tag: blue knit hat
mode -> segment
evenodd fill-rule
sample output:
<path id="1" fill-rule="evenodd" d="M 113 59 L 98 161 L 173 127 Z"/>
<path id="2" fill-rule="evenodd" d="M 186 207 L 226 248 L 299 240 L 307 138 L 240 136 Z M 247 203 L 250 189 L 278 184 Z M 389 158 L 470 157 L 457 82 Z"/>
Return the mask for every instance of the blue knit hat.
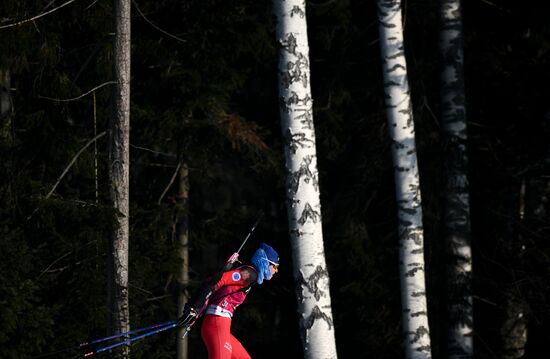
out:
<path id="1" fill-rule="evenodd" d="M 265 253 L 270 264 L 279 265 L 279 256 L 278 254 L 272 247 L 265 243 L 260 243 L 260 248 L 264 250 Z"/>
<path id="2" fill-rule="evenodd" d="M 276 251 L 270 246 L 262 242 L 260 246 L 256 251 L 252 257 L 251 262 L 255 267 L 258 272 L 257 284 L 262 284 L 265 279 L 270 280 L 272 276 L 269 266 L 272 264 L 275 265 L 279 265 L 279 257 Z"/>

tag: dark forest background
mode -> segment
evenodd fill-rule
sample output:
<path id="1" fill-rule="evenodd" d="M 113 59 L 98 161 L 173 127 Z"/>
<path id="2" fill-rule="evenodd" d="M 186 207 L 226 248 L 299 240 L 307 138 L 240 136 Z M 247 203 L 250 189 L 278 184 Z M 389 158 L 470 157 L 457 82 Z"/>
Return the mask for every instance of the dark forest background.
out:
<path id="1" fill-rule="evenodd" d="M 174 275 L 180 264 L 175 255 L 174 223 L 181 215 L 189 215 L 193 287 L 237 249 L 261 211 L 266 213 L 241 257 L 247 259 L 261 240 L 279 249 L 282 263 L 278 278 L 252 291 L 234 319 L 234 333 L 256 358 L 301 358 L 284 199 L 283 155 L 277 100 L 277 58 L 271 2 L 252 0 L 135 0 L 132 8 L 130 310 L 133 329 L 175 318 L 176 311 Z M 0 358 L 32 358 L 106 335 L 106 249 L 113 211 L 107 204 L 106 135 L 85 149 L 48 197 L 61 174 L 86 143 L 109 127 L 113 24 L 111 0 L 79 0 L 49 15 L 15 27 L 0 29 L 0 71 L 11 74 L 11 109 L 0 118 L 0 166 Z M 463 0 L 466 89 L 475 307 L 475 349 L 477 358 L 499 358 L 506 295 L 512 293 L 528 303 L 527 358 L 540 358 L 550 339 L 550 258 L 548 202 L 550 198 L 550 28 L 548 6 L 536 1 Z M 395 199 L 390 143 L 386 127 L 375 0 L 307 0 L 312 86 L 323 213 L 324 240 L 330 277 L 338 353 L 341 358 L 402 358 Z M 445 336 L 444 295 L 444 261 L 441 229 L 442 147 L 439 125 L 439 10 L 437 1 L 403 0 L 406 52 L 414 111 L 423 202 L 430 324 L 434 359 L 443 357 Z M 62 3 L 43 0 L 3 0 L 0 9 L 0 26 L 45 12 Z M 174 358 L 175 334 L 166 332 L 139 342 L 132 351 L 133 358 Z M 190 165 L 190 210 L 184 214 L 176 198 L 177 185 L 169 183 L 180 160 Z M 204 357 L 205 351 L 197 329 L 190 334 L 191 357 Z M 52 356 L 66 359 L 77 353 L 68 351 Z"/>

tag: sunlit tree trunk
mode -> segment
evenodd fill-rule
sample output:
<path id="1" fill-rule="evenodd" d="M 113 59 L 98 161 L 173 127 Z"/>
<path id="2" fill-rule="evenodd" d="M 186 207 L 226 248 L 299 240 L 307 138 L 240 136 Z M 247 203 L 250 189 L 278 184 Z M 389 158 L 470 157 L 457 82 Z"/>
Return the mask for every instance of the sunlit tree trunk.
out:
<path id="1" fill-rule="evenodd" d="M 186 162 L 182 161 L 179 171 L 179 180 L 177 202 L 179 207 L 177 210 L 178 216 L 176 232 L 178 247 L 177 254 L 182 263 L 177 276 L 178 298 L 177 303 L 178 317 L 182 316 L 184 306 L 188 299 L 189 271 L 189 229 L 188 225 L 189 203 L 189 170 Z M 183 338 L 184 333 L 184 329 L 180 328 L 177 333 L 177 359 L 188 359 L 188 337 Z"/>
<path id="2" fill-rule="evenodd" d="M 392 148 L 396 193 L 400 256 L 400 268 L 403 328 L 404 332 L 404 346 L 407 358 L 422 359 L 431 357 L 430 337 L 426 296 L 424 250 L 421 200 L 412 109 L 407 74 L 406 60 L 404 50 L 401 2 L 397 0 L 378 0 L 378 9 L 381 53 L 383 65 L 384 87 L 388 125 L 392 141 Z"/>
<path id="3" fill-rule="evenodd" d="M 130 120 L 130 0 L 115 0 L 115 30 L 113 55 L 114 61 L 114 74 L 117 83 L 113 91 L 113 112 L 111 120 L 109 148 L 109 167 L 110 197 L 116 213 L 116 219 L 110 241 L 109 292 L 112 331 L 116 334 L 130 330 L 128 287 L 129 224 L 129 142 Z M 125 347 L 117 353 L 122 357 L 129 358 L 129 347 Z"/>
<path id="4" fill-rule="evenodd" d="M 443 62 L 442 75 L 442 136 L 445 148 L 444 220 L 447 273 L 447 317 L 448 321 L 447 344 L 447 357 L 453 359 L 468 359 L 473 357 L 473 311 L 472 288 L 472 267 L 469 192 L 469 187 L 467 174 L 468 160 L 466 149 L 467 133 L 464 86 L 463 63 L 463 37 L 460 0 L 441 0 L 442 30 L 440 34 L 440 46 Z"/>
<path id="5" fill-rule="evenodd" d="M 274 9 L 277 19 L 276 37 L 279 44 L 279 68 L 278 73 L 281 123 L 284 140 L 287 176 L 286 182 L 288 218 L 294 268 L 293 272 L 297 287 L 298 312 L 300 316 L 299 326 L 304 352 L 304 357 L 308 359 L 337 358 L 329 286 L 329 276 L 325 261 L 315 139 L 310 85 L 309 52 L 305 6 L 304 0 L 274 0 Z"/>

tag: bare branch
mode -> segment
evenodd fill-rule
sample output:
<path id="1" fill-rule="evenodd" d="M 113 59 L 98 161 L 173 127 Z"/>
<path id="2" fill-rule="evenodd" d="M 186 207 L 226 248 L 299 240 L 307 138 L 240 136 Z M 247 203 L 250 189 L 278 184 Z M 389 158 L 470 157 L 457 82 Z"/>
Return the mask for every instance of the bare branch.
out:
<path id="1" fill-rule="evenodd" d="M 98 1 L 99 0 L 95 0 L 95 1 L 86 7 L 85 10 L 87 10 L 97 3 Z"/>
<path id="2" fill-rule="evenodd" d="M 63 102 L 68 102 L 77 100 L 84 97 L 89 94 L 102 87 L 112 84 L 116 84 L 116 81 L 109 81 L 99 85 L 85 93 L 79 96 L 74 98 L 65 99 L 49 98 L 51 97 L 41 96 L 39 94 L 38 98 L 52 100 L 52 101 Z"/>
<path id="3" fill-rule="evenodd" d="M 75 251 L 74 249 L 69 251 L 53 261 L 50 265 L 41 271 L 37 279 L 40 279 L 44 274 L 48 273 L 48 274 L 61 272 L 71 267 L 80 265 L 89 261 L 94 260 L 97 258 L 103 257 L 106 253 L 99 254 L 88 258 L 82 259 L 84 260 L 74 262 L 73 264 L 69 264 L 64 266 L 52 269 L 54 265 L 66 257 L 74 253 Z M 76 248 L 77 250 L 86 246 L 97 243 L 97 240 L 93 240 L 86 243 Z"/>
<path id="4" fill-rule="evenodd" d="M 80 155 L 87 147 L 106 134 L 106 131 L 103 131 L 92 139 L 86 143 L 86 145 L 82 148 L 79 151 L 73 158 L 69 164 L 62 173 L 53 187 L 44 199 L 47 199 L 53 193 L 60 182 L 61 180 L 72 166 L 76 160 Z"/>
<path id="5" fill-rule="evenodd" d="M 78 152 L 72 159 L 68 165 L 59 177 L 57 181 L 49 192 L 44 198 L 45 199 L 49 198 L 61 181 L 62 179 L 66 174 L 72 166 L 76 160 L 84 150 L 98 139 L 105 135 L 107 131 L 104 131 L 99 134 L 86 143 L 87 144 L 78 151 Z M 29 219 L 38 211 L 39 207 L 38 207 L 27 217 L 27 221 Z"/>
<path id="6" fill-rule="evenodd" d="M 58 262 L 72 253 L 73 253 L 73 251 L 69 251 L 60 257 L 55 260 L 43 270 L 41 272 L 37 279 L 39 279 L 47 272 L 49 272 L 51 267 Z"/>
<path id="7" fill-rule="evenodd" d="M 47 15 L 56 11 L 72 3 L 77 0 L 70 0 L 65 3 L 59 6 L 41 14 L 35 16 L 31 18 L 22 20 L 17 22 L 5 25 L 0 26 L 0 29 L 2 29 L 16 26 L 24 24 L 30 22 Z"/>
<path id="8" fill-rule="evenodd" d="M 159 198 L 158 203 L 158 205 L 160 205 L 163 198 L 173 183 L 178 173 L 181 166 L 181 162 L 179 162 L 174 172 L 170 181 L 163 192 Z"/>
<path id="9" fill-rule="evenodd" d="M 166 294 L 164 295 L 148 298 L 146 300 L 147 302 L 160 300 L 165 298 L 173 296 L 170 294 Z"/>
<path id="10" fill-rule="evenodd" d="M 171 34 L 164 30 L 159 27 L 149 20 L 142 12 L 139 8 L 137 4 L 134 0 L 131 1 L 142 18 L 154 28 L 159 31 L 168 36 L 181 42 L 186 42 L 186 40 L 180 38 L 172 34 Z"/>
<path id="11" fill-rule="evenodd" d="M 165 156 L 171 158 L 176 158 L 176 155 L 168 153 L 161 152 L 150 149 L 143 147 L 131 144 L 130 143 L 130 147 L 141 150 L 153 153 L 153 154 Z"/>
<path id="12" fill-rule="evenodd" d="M 153 292 L 150 291 L 140 287 L 136 285 L 134 285 L 131 283 L 129 283 L 129 287 L 136 289 L 139 291 L 149 295 L 153 295 Z"/>

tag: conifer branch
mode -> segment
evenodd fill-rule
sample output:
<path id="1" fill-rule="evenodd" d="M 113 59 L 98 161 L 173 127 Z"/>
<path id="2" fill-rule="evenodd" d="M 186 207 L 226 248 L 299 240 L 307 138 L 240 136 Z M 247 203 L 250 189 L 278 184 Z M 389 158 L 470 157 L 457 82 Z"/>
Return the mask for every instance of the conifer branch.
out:
<path id="1" fill-rule="evenodd" d="M 77 0 L 70 0 L 65 3 L 59 6 L 41 14 L 35 16 L 31 18 L 22 20 L 17 22 L 5 25 L 0 26 L 0 29 L 8 28 L 24 24 L 30 22 L 54 12 L 72 3 Z"/>

